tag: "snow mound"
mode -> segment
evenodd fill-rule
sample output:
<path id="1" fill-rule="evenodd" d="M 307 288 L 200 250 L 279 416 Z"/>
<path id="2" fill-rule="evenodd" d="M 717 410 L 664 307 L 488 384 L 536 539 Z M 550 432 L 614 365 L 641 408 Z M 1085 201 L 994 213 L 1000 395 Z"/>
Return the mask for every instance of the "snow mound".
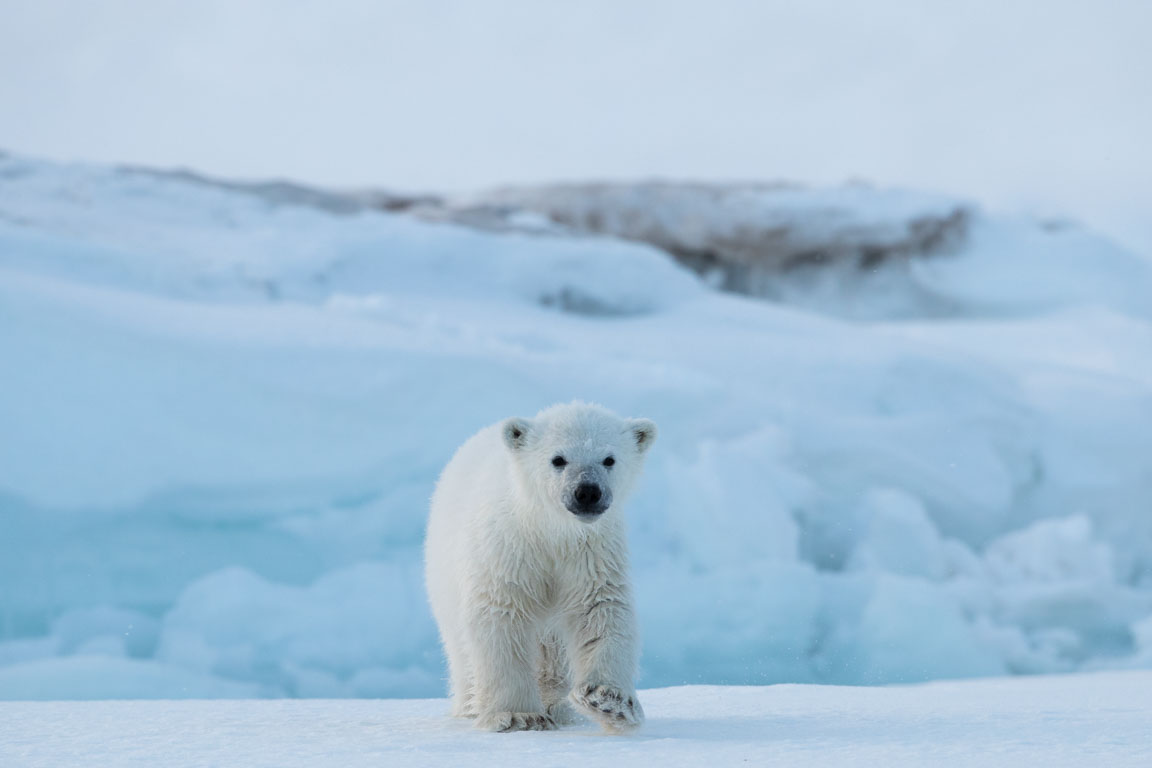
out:
<path id="1" fill-rule="evenodd" d="M 167 614 L 156 658 L 161 661 L 262 685 L 267 694 L 325 698 L 416 695 L 439 684 L 439 675 L 426 672 L 437 664 L 427 651 L 437 645 L 436 631 L 424 608 L 422 570 L 418 562 L 361 564 L 329 573 L 306 589 L 271 583 L 248 571 L 235 568 L 215 572 L 190 585 Z M 423 663 L 410 669 L 404 668 L 417 658 Z"/>
<path id="2" fill-rule="evenodd" d="M 299 187 L 294 195 L 271 195 L 263 186 L 208 183 L 196 176 L 74 166 L 52 166 L 7 156 L 0 158 L 0 222 L 3 226 L 3 267 L 32 274 L 191 300 L 218 302 L 285 301 L 312 304 L 351 297 L 379 299 L 381 290 L 412 298 L 432 293 L 515 303 L 529 302 L 583 314 L 638 315 L 684 300 L 699 289 L 695 281 L 652 248 L 605 240 L 594 246 L 563 239 L 514 234 L 499 239 L 455 225 L 431 226 L 404 216 L 384 214 L 349 200 L 347 209 L 339 206 L 340 195 Z"/>
<path id="3" fill-rule="evenodd" d="M 893 315 L 886 295 L 858 292 L 884 322 L 855 322 L 714 290 L 652 245 L 580 234 L 523 214 L 507 227 L 472 227 L 364 205 L 340 210 L 301 195 L 172 176 L 2 157 L 0 178 L 0 699 L 50 696 L 431 696 L 443 693 L 442 661 L 419 579 L 426 503 L 438 473 L 461 441 L 486 423 L 578 397 L 659 422 L 662 435 L 628 515 L 643 643 L 642 684 L 811 682 L 888 683 L 955 677 L 1152 665 L 1152 321 L 1131 300 L 1152 307 L 1142 260 L 1089 236 L 971 214 L 960 249 L 901 262 L 966 308 L 929 321 Z M 832 196 L 851 222 L 886 221 L 895 233 L 921 212 L 949 215 L 952 205 L 855 189 Z M 703 227 L 736 226 L 720 207 L 702 206 L 693 214 Z M 815 210 L 809 193 L 766 190 L 764 200 L 793 194 L 795 213 Z"/>

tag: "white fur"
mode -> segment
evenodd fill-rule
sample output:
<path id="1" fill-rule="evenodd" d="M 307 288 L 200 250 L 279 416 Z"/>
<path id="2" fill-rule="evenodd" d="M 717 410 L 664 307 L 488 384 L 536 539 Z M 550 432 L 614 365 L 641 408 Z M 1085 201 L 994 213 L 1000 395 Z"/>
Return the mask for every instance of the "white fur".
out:
<path id="1" fill-rule="evenodd" d="M 612 730 L 638 726 L 644 716 L 634 689 L 637 643 L 622 505 L 631 490 L 657 430 L 645 419 L 623 419 L 602 408 L 578 402 L 550 407 L 531 420 L 513 418 L 480 431 L 461 446 L 442 474 L 432 499 L 426 544 L 426 581 L 430 600 L 448 659 L 454 716 L 477 717 L 477 726 L 493 730 L 549 729 L 572 718 L 570 702 Z M 597 483 L 613 501 L 595 520 L 582 519 L 568 509 L 578 482 Z M 569 462 L 560 470 L 552 465 L 557 455 Z M 616 462 L 609 470 L 602 462 L 610 455 Z"/>

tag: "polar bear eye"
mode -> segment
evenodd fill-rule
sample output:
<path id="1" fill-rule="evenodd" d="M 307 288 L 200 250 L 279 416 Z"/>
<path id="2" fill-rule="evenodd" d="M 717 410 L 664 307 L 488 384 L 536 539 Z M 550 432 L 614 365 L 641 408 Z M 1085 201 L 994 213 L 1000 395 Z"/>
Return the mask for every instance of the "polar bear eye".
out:
<path id="1" fill-rule="evenodd" d="M 602 462 L 605 467 L 610 467 L 614 465 L 615 461 L 614 457 L 610 456 L 606 458 Z"/>
<path id="2" fill-rule="evenodd" d="M 553 458 L 551 462 L 553 466 L 558 468 L 566 466 L 567 462 L 563 457 L 558 455 Z"/>

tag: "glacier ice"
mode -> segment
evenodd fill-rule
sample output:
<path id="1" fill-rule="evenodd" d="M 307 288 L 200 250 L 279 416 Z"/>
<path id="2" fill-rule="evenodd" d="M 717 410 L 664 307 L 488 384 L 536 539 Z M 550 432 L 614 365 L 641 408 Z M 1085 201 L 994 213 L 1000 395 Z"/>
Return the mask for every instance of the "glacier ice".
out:
<path id="1" fill-rule="evenodd" d="M 971 235 L 957 252 L 911 263 L 916 290 L 946 297 L 961 311 L 916 318 L 882 300 L 852 321 L 811 302 L 776 303 L 718 292 L 651 246 L 544 226 L 483 228 L 360 207 L 320 206 L 158 174 L 0 157 L 0 698 L 155 696 L 432 696 L 442 691 L 443 670 L 420 582 L 420 550 L 428 493 L 452 450 L 480 425 L 577 396 L 659 421 L 662 437 L 629 514 L 643 642 L 642 684 L 808 682 L 874 683 L 1152 664 L 1152 343 L 1150 261 L 1075 228 L 1056 230 L 972 210 Z M 887 220 L 945 206 L 937 197 L 900 196 L 901 208 L 858 190 L 834 197 L 858 220 Z M 784 212 L 801 218 L 821 201 L 819 191 Z"/>

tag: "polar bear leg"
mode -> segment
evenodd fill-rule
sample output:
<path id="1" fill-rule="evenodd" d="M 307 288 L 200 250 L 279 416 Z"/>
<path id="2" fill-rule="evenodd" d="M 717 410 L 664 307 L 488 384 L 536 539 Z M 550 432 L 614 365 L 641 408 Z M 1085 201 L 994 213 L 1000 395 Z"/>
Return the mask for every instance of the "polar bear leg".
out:
<path id="1" fill-rule="evenodd" d="M 588 593 L 585 600 L 569 616 L 575 683 L 570 699 L 581 709 L 610 730 L 624 730 L 636 727 L 644 721 L 644 714 L 634 688 L 636 658 L 634 617 L 631 605 L 630 589 L 624 584 L 606 581 Z"/>
<path id="2" fill-rule="evenodd" d="M 497 731 L 530 730 L 552 730 L 557 724 L 544 712 L 537 677 L 540 662 L 541 646 L 535 622 L 528 617 L 513 611 L 501 610 L 486 606 L 476 606 L 471 618 L 472 658 L 475 687 L 475 702 L 478 713 L 477 727 Z"/>
<path id="3" fill-rule="evenodd" d="M 543 638 L 538 682 L 545 711 L 559 725 L 571 724 L 580 719 L 567 698 L 571 689 L 570 668 L 567 649 L 558 635 L 551 633 Z"/>
<path id="4" fill-rule="evenodd" d="M 449 666 L 450 684 L 452 707 L 451 713 L 453 717 L 473 718 L 477 716 L 475 701 L 475 683 L 470 660 L 461 641 L 444 643 Z"/>

